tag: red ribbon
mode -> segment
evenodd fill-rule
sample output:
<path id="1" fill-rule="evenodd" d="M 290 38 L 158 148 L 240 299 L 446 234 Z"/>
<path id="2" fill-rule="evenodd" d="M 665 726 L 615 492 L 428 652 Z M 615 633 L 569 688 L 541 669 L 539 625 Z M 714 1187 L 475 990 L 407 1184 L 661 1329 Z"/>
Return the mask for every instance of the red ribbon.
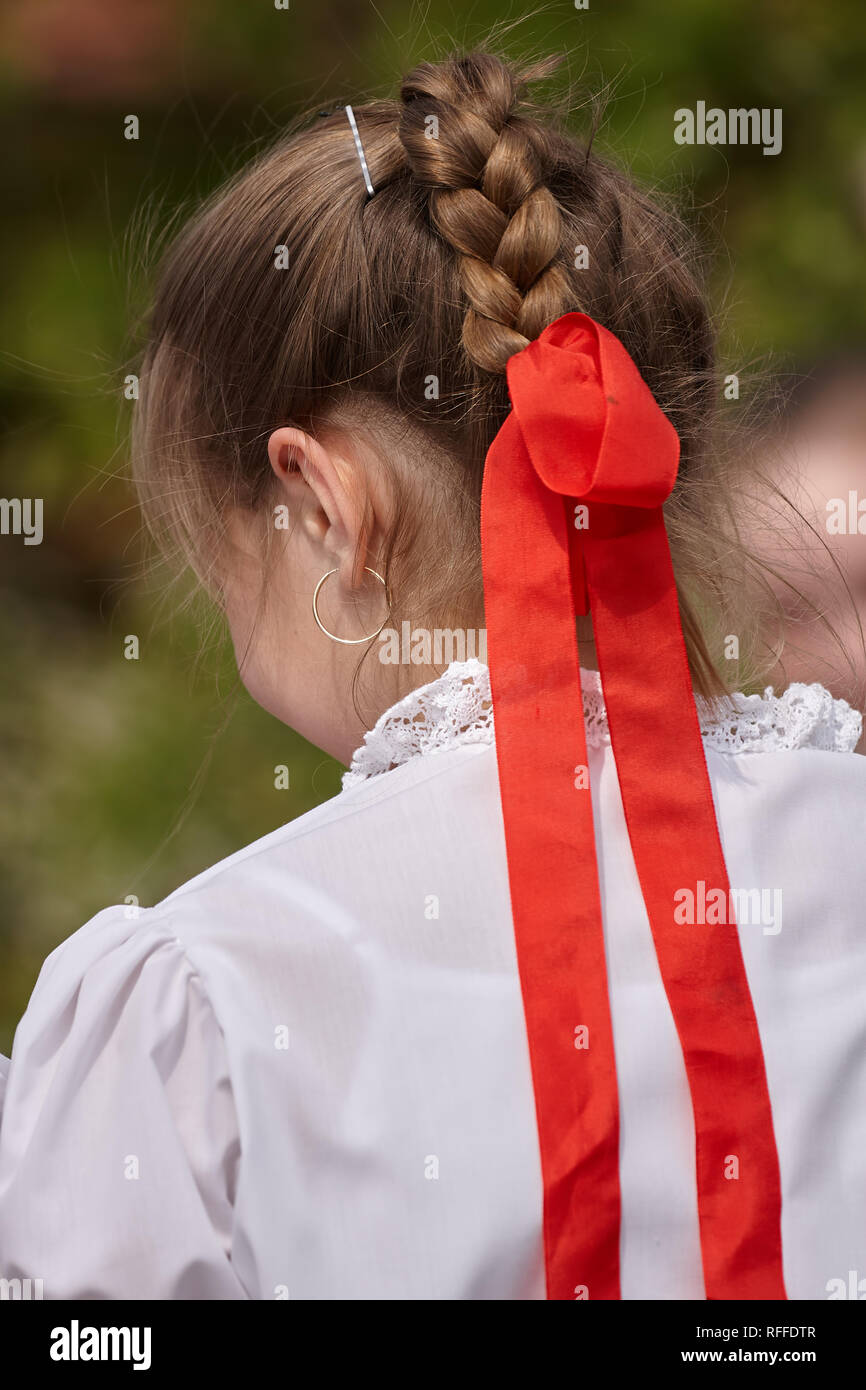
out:
<path id="1" fill-rule="evenodd" d="M 706 1298 L 783 1299 L 779 1169 L 761 1043 L 735 925 L 679 925 L 674 914 L 680 890 L 720 889 L 727 908 L 731 900 L 687 660 L 662 505 L 675 484 L 679 455 L 678 437 L 619 340 L 585 314 L 562 316 L 507 364 L 511 409 L 485 461 L 481 524 L 488 649 L 512 907 L 534 1086 L 544 1188 L 544 1235 L 548 1299 L 618 1299 L 620 1218 L 618 1097 L 580 683 L 575 612 L 591 612 L 608 722 L 630 841 L 658 959 L 687 1070 L 695 1123 L 697 1194 Z"/>

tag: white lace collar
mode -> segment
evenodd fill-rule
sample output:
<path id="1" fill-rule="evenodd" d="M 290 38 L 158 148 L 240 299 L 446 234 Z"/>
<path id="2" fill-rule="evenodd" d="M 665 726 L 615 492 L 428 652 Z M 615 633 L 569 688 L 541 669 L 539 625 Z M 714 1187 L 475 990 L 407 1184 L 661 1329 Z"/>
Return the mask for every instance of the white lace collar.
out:
<path id="1" fill-rule="evenodd" d="M 431 754 L 463 744 L 493 742 L 494 727 L 488 668 L 476 659 L 452 663 L 439 678 L 413 691 L 386 711 L 366 735 L 343 778 L 344 789 L 394 768 L 419 755 Z M 860 738 L 863 717 L 842 699 L 836 699 L 820 684 L 793 683 L 778 697 L 769 686 L 762 695 L 732 695 L 733 709 L 721 714 L 701 696 L 696 699 L 704 744 L 722 753 L 735 754 L 810 748 L 851 753 Z M 582 669 L 581 678 L 587 743 L 596 748 L 610 742 L 599 673 Z"/>

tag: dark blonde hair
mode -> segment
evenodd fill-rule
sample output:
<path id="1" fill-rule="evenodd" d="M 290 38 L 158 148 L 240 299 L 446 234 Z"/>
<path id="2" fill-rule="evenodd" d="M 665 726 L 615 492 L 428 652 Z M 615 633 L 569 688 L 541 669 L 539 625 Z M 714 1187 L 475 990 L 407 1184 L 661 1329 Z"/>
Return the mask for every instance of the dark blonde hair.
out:
<path id="1" fill-rule="evenodd" d="M 342 107 L 284 138 L 213 196 L 182 231 L 161 264 L 149 327 L 134 440 L 134 470 L 147 519 L 155 531 L 177 546 L 209 587 L 219 590 L 220 523 L 228 504 L 266 512 L 274 493 L 264 445 L 273 428 L 292 423 L 315 433 L 339 426 L 357 430 L 396 475 L 398 502 L 382 564 L 396 608 L 418 621 L 469 626 L 483 621 L 479 547 L 479 500 L 485 451 L 509 411 L 505 363 L 553 320 L 570 309 L 588 312 L 621 339 L 681 438 L 682 470 L 666 513 L 695 688 L 714 696 L 723 688 L 699 614 L 711 612 L 712 548 L 720 533 L 710 440 L 717 391 L 712 328 L 682 222 L 552 117 L 530 104 L 529 87 L 552 74 L 554 59 L 519 68 L 484 50 L 418 66 L 403 80 L 399 99 L 354 106 L 375 192 L 369 199 L 345 111 Z M 275 248 L 285 247 L 285 268 L 277 268 Z"/>

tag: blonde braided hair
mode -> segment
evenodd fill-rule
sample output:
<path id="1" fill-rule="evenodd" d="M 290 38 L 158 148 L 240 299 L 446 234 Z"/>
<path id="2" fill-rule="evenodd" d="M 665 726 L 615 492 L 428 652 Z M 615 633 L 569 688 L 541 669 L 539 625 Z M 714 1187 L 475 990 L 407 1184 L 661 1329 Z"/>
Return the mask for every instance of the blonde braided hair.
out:
<path id="1" fill-rule="evenodd" d="M 463 324 L 462 342 L 469 359 L 487 372 L 502 373 L 509 357 L 522 349 L 573 302 L 574 288 L 561 262 L 563 227 L 558 204 L 545 183 L 549 162 L 539 127 L 518 113 L 525 84 L 545 73 L 545 65 L 518 73 L 490 54 L 477 53 L 442 64 L 421 63 L 402 82 L 399 134 L 415 179 L 430 190 L 429 205 L 432 224 L 459 256 L 460 279 L 469 304 Z"/>

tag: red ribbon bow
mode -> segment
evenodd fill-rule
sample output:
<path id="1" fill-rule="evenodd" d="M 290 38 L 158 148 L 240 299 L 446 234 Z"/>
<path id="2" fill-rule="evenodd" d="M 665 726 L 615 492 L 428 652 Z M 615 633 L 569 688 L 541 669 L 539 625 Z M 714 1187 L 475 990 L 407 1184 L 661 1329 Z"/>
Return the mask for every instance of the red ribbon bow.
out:
<path id="1" fill-rule="evenodd" d="M 694 1112 L 699 1222 L 706 1298 L 783 1299 L 780 1177 L 763 1055 L 736 926 L 680 925 L 675 920 L 675 893 L 703 882 L 730 895 L 687 659 L 662 508 L 676 481 L 680 441 L 619 340 L 586 315 L 571 312 L 555 322 L 507 364 L 511 411 L 488 451 L 483 480 L 481 530 L 489 662 L 513 916 L 536 1103 L 544 1189 L 544 1233 L 548 1299 L 619 1299 L 620 1192 L 618 1098 L 591 805 L 575 617 L 589 608 L 626 823 L 664 984 L 682 1048 Z"/>

